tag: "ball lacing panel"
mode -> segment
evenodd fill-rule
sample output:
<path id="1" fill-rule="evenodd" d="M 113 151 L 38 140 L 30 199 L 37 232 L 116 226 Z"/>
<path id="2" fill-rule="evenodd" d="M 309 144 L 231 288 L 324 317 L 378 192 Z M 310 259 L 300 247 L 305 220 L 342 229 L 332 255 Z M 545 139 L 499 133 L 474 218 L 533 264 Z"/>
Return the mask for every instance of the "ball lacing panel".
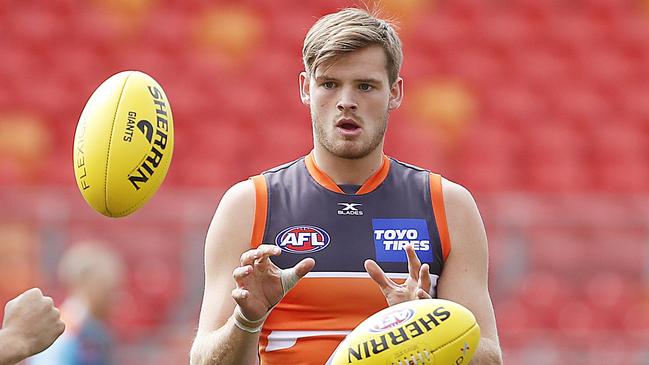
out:
<path id="1" fill-rule="evenodd" d="M 392 363 L 392 365 L 426 365 L 431 364 L 431 355 L 426 349 L 421 352 L 419 351 L 415 354 L 411 354 L 409 359 L 406 357 L 397 361 Z"/>

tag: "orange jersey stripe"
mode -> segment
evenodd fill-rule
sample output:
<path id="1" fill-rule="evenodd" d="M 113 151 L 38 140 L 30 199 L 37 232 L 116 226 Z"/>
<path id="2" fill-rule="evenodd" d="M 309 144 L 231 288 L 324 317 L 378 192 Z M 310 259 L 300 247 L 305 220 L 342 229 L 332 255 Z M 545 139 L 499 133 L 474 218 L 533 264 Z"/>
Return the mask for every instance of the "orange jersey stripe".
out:
<path id="1" fill-rule="evenodd" d="M 263 175 L 259 175 L 249 178 L 253 181 L 255 188 L 255 208 L 253 228 L 251 238 L 251 247 L 256 247 L 262 243 L 264 232 L 265 231 L 267 215 L 268 195 L 267 187 L 265 179 Z"/>
<path id="2" fill-rule="evenodd" d="M 390 167 L 390 162 L 387 156 L 383 155 L 383 162 L 379 170 L 363 184 L 360 188 L 355 194 L 365 194 L 370 192 L 377 188 L 385 179 L 387 177 Z"/>
<path id="3" fill-rule="evenodd" d="M 328 175 L 318 168 L 313 157 L 313 152 L 312 152 L 304 158 L 307 169 L 312 177 L 321 185 L 327 189 L 338 193 L 345 194 L 340 188 Z M 390 161 L 387 156 L 383 155 L 381 167 L 362 185 L 356 193 L 358 195 L 366 194 L 376 189 L 385 179 L 388 175 L 390 167 Z"/>
<path id="4" fill-rule="evenodd" d="M 264 325 L 260 339 L 260 357 L 262 365 L 291 364 L 302 365 L 325 364 L 335 349 L 348 333 L 369 316 L 387 307 L 387 303 L 377 284 L 370 277 L 311 277 L 307 276 L 300 281 L 273 310 Z M 404 279 L 394 279 L 397 283 L 402 283 Z"/>
<path id="5" fill-rule="evenodd" d="M 325 173 L 319 169 L 315 163 L 313 156 L 313 152 L 305 157 L 305 163 L 308 171 L 313 178 L 321 185 L 327 189 L 331 191 L 339 193 L 344 194 L 344 193 L 338 185 Z"/>
<path id="6" fill-rule="evenodd" d="M 442 179 L 440 175 L 432 173 L 430 173 L 430 188 L 433 205 L 433 209 L 442 247 L 443 258 L 446 260 L 451 251 L 451 243 L 446 218 L 443 194 L 442 185 Z"/>

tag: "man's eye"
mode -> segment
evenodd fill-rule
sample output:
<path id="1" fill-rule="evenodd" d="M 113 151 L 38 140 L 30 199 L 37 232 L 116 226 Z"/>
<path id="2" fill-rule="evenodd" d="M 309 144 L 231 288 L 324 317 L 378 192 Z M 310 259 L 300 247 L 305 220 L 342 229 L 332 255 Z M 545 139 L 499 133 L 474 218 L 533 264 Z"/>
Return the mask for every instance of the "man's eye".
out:
<path id="1" fill-rule="evenodd" d="M 331 88 L 335 87 L 335 83 L 331 81 L 329 81 L 324 83 L 323 82 L 323 87 L 327 89 L 331 89 Z"/>
<path id="2" fill-rule="evenodd" d="M 364 83 L 359 85 L 359 89 L 363 91 L 368 91 L 372 89 L 372 86 L 369 84 Z"/>

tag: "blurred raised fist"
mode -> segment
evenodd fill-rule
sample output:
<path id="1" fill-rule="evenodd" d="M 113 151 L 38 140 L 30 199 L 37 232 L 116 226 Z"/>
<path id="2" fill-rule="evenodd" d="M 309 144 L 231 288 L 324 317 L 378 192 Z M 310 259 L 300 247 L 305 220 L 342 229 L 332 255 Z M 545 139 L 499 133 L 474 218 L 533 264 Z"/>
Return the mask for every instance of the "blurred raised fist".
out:
<path id="1" fill-rule="evenodd" d="M 63 333 L 65 326 L 61 320 L 59 310 L 54 306 L 52 298 L 44 296 L 39 288 L 33 288 L 26 291 L 7 303 L 5 307 L 3 325 L 1 330 L 4 336 L 10 340 L 19 353 L 18 356 L 25 358 L 41 352 L 47 348 Z"/>

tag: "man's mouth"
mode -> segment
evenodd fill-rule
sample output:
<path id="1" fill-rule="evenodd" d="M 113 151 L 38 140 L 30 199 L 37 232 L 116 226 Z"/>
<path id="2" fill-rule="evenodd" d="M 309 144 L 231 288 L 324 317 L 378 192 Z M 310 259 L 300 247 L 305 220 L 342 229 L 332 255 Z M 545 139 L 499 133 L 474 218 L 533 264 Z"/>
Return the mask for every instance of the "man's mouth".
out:
<path id="1" fill-rule="evenodd" d="M 354 131 L 360 128 L 360 126 L 355 120 L 347 118 L 344 118 L 339 120 L 336 124 L 336 127 L 343 129 L 347 131 Z"/>

